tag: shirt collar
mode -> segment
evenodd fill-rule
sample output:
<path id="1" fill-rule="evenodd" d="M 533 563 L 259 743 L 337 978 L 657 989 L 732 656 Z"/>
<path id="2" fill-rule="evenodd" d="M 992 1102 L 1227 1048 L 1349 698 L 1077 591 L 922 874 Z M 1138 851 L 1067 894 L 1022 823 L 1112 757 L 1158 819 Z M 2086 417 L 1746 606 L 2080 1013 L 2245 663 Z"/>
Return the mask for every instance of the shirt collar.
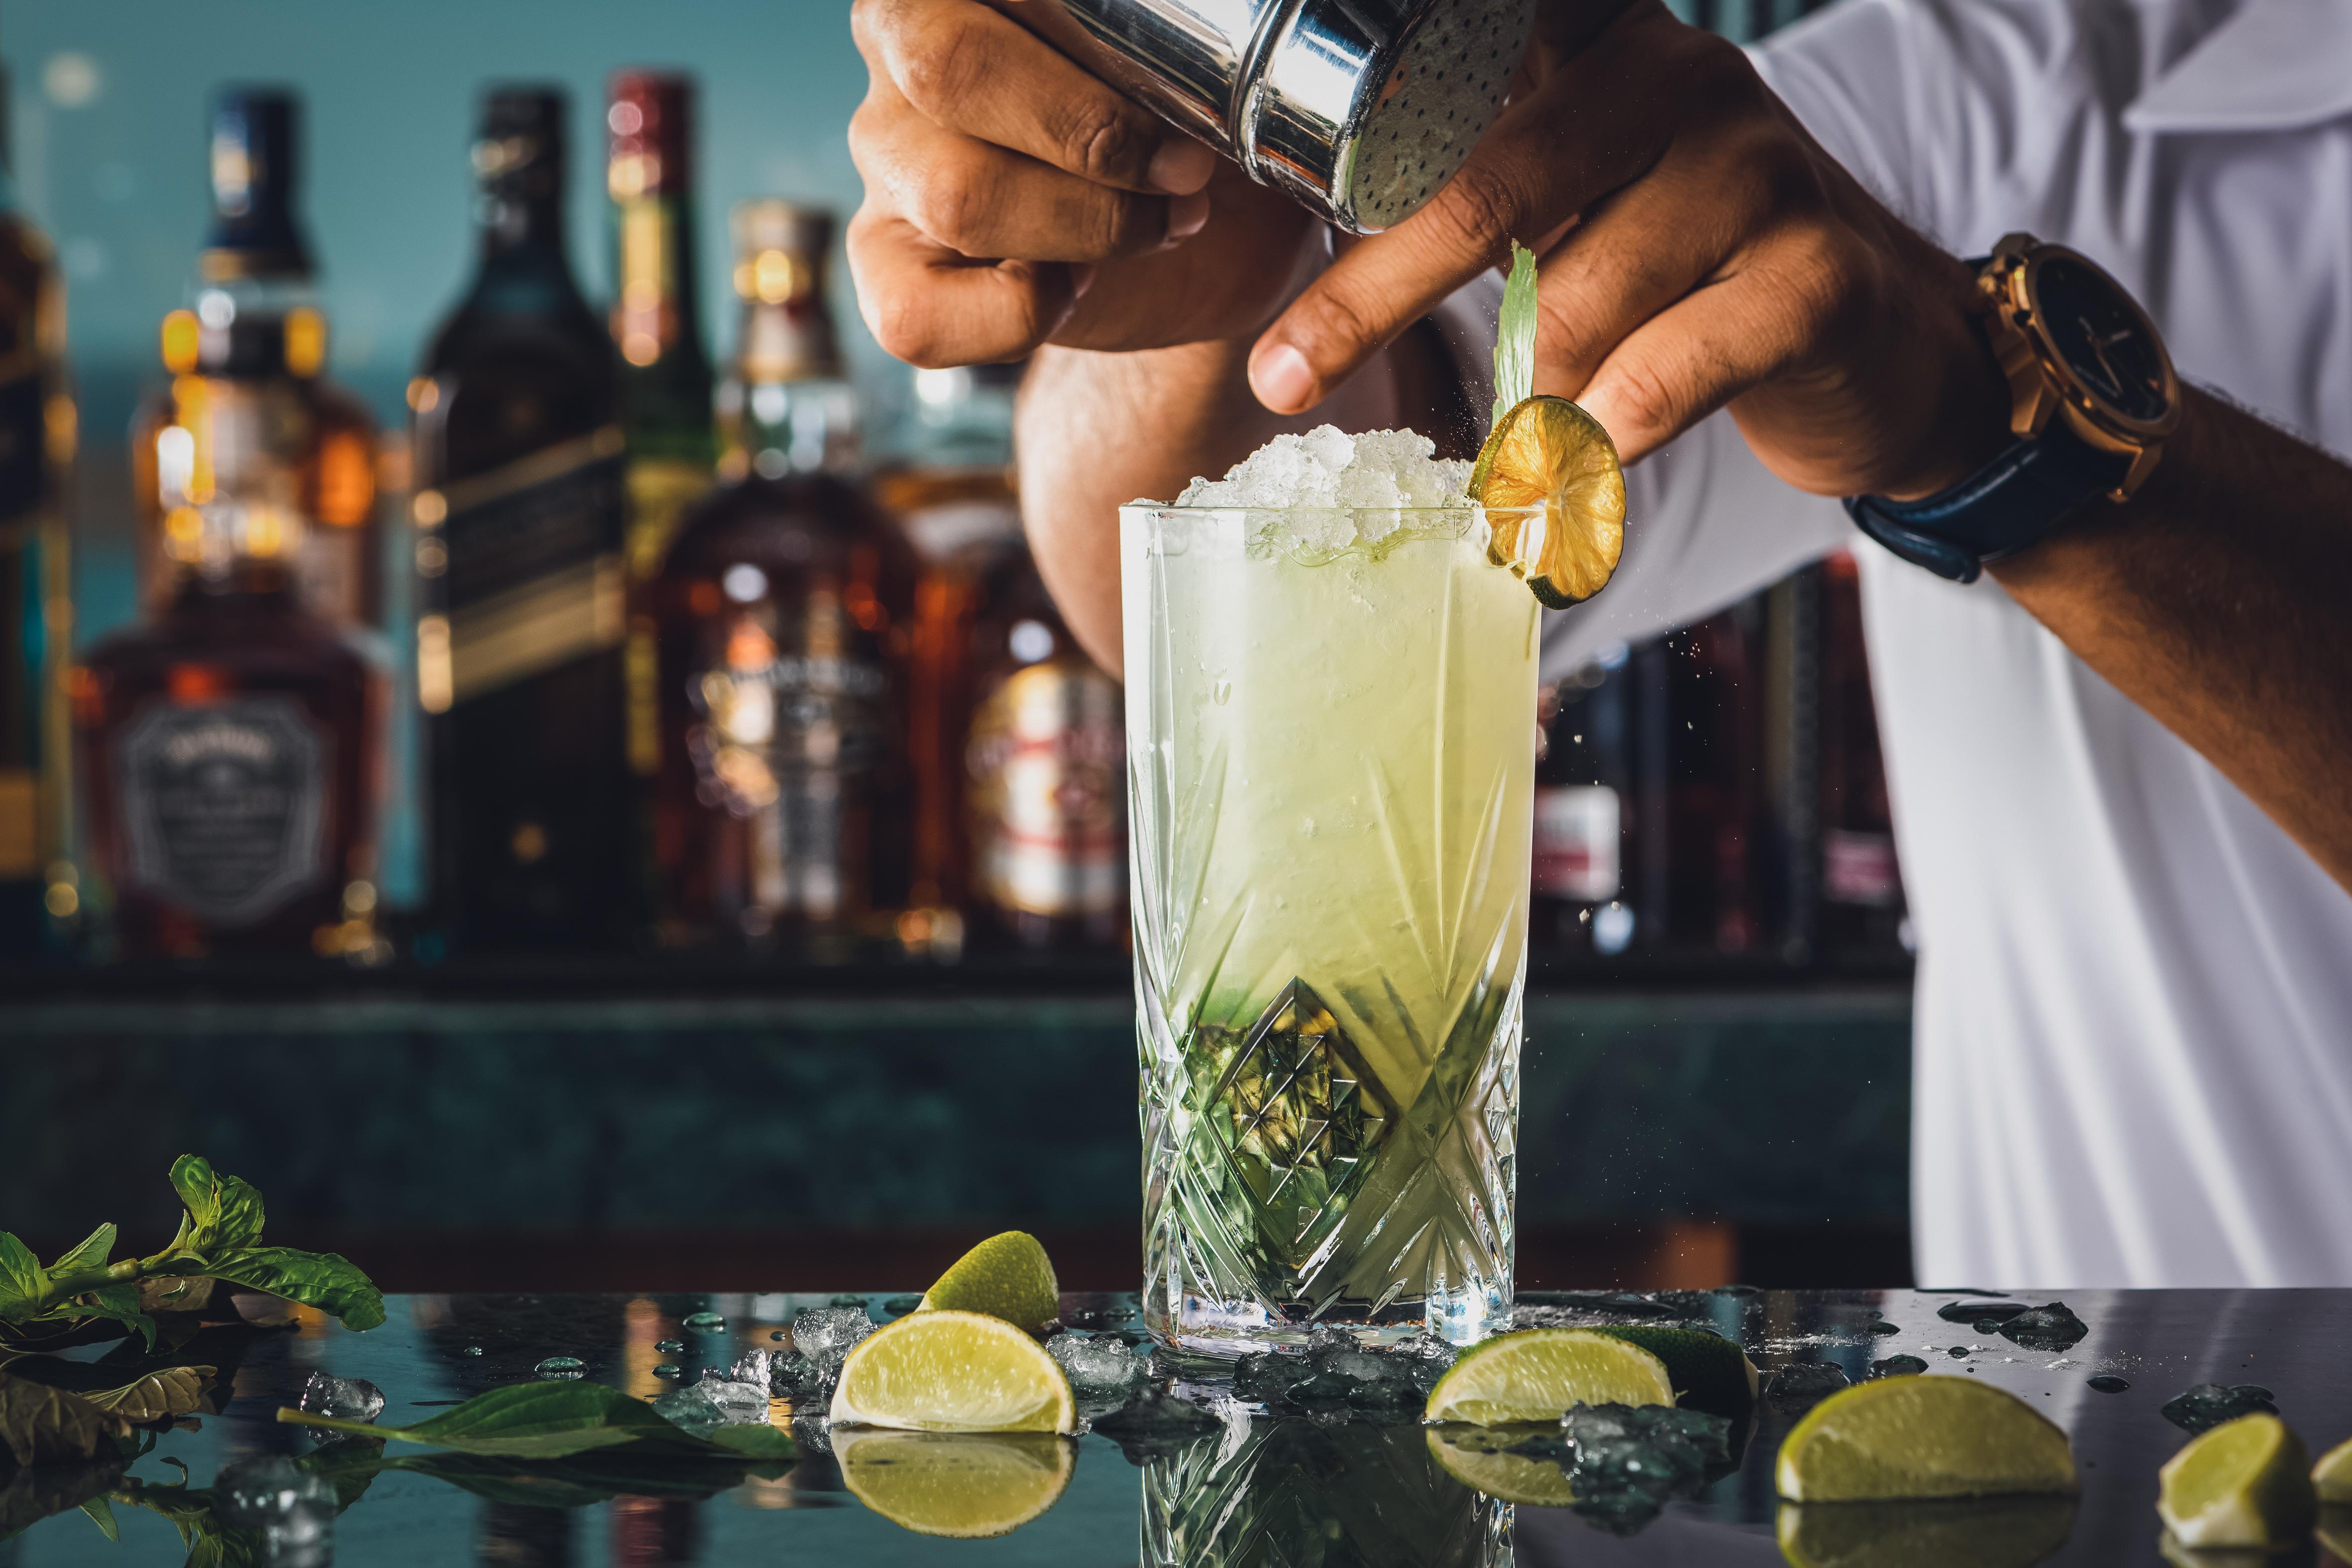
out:
<path id="1" fill-rule="evenodd" d="M 2157 78 L 2125 111 L 2124 125 L 2132 132 L 2264 132 L 2301 128 L 2352 113 L 2352 4 L 2345 0 L 2250 0 Z"/>

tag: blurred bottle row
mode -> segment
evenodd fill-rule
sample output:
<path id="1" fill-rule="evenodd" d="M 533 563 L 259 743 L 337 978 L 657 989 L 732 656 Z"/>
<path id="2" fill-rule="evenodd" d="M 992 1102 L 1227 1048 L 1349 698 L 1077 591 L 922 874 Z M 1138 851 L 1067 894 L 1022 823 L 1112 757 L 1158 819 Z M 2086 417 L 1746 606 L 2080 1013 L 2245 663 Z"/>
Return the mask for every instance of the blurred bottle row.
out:
<path id="1" fill-rule="evenodd" d="M 733 209 L 734 357 L 714 369 L 698 299 L 692 85 L 676 74 L 618 72 L 603 114 L 616 299 L 601 312 L 581 292 L 564 248 L 565 99 L 536 86 L 489 90 L 471 152 L 479 263 L 410 384 L 407 440 L 383 441 L 365 406 L 324 377 L 328 330 L 298 208 L 299 106 L 283 90 L 236 89 L 215 99 L 208 153 L 215 211 L 188 299 L 161 329 L 164 382 L 132 428 L 141 624 L 73 657 L 63 478 L 76 447 L 58 287 L 42 238 L 13 211 L 0 221 L 0 960 L 320 955 L 362 963 L 506 950 L 780 949 L 808 956 L 1119 948 L 1127 929 L 1120 692 L 1070 638 L 1025 551 L 1012 471 L 1013 366 L 918 373 L 915 435 L 896 461 L 872 465 L 825 294 L 833 216 L 776 199 Z M 1554 690 L 1538 809 L 1537 947 L 1566 963 L 1685 951 L 1789 963 L 1898 949 L 1900 910 L 1848 569 L 1832 564 L 1675 638 L 1612 654 Z M 387 799 L 412 790 L 426 831 L 426 900 L 394 921 L 381 903 L 378 834 Z M 386 736 L 396 689 L 422 721 L 417 777 L 392 778 Z M 413 686 L 394 686 L 391 638 L 413 639 Z"/>

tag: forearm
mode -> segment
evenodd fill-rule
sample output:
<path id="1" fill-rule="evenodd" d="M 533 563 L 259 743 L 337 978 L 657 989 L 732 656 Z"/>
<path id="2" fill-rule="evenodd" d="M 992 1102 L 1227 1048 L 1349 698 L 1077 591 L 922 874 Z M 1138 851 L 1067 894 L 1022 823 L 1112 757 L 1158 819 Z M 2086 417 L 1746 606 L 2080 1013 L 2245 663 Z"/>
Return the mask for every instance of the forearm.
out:
<path id="1" fill-rule="evenodd" d="M 1990 569 L 2008 592 L 2090 666 L 2213 763 L 2347 888 L 2352 888 L 2352 791 L 2343 780 L 2352 746 L 2352 469 L 2212 396 L 2189 388 L 2183 426 L 2135 499 Z"/>
<path id="2" fill-rule="evenodd" d="M 1328 422 L 1355 430 L 1399 424 L 1394 380 L 1382 355 L 1333 398 L 1307 416 L 1281 416 L 1267 412 L 1250 393 L 1245 374 L 1248 342 L 1211 342 L 1150 351 L 1109 354 L 1047 346 L 1036 353 L 1023 386 L 1016 424 L 1023 515 L 1040 573 L 1074 634 L 1097 661 L 1116 674 L 1121 668 L 1117 508 L 1141 496 L 1171 501 L 1196 475 L 1218 476 L 1275 435 Z"/>

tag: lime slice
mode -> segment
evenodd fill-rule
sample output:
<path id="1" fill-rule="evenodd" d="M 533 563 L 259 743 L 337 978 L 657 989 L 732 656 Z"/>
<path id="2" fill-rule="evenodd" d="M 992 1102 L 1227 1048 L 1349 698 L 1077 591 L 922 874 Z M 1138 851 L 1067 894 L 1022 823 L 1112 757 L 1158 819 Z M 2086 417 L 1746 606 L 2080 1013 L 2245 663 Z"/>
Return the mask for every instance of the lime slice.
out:
<path id="1" fill-rule="evenodd" d="M 1678 1405 L 1738 1420 L 1751 1410 L 1759 1394 L 1760 1373 L 1737 1343 L 1702 1331 L 1654 1325 L 1602 1325 L 1591 1331 L 1627 1341 L 1650 1352 L 1664 1363 Z"/>
<path id="2" fill-rule="evenodd" d="M 847 1489 L 870 1510 L 911 1531 L 961 1540 L 1005 1535 L 1044 1514 L 1064 1493 L 1074 1469 L 1073 1443 L 1054 1435 L 1025 1433 L 919 1433 L 844 1429 L 834 1436 L 834 1453 Z"/>
<path id="3" fill-rule="evenodd" d="M 929 1431 L 1074 1433 L 1078 1420 L 1073 1394 L 1064 1371 L 1034 1338 L 999 1317 L 956 1310 L 914 1313 L 874 1331 L 848 1352 L 829 1411 L 833 1423 Z"/>
<path id="4" fill-rule="evenodd" d="M 1506 1334 L 1482 1342 L 1464 1353 L 1433 1388 L 1424 1413 L 1426 1420 L 1486 1426 L 1537 1422 L 1556 1423 L 1574 1405 L 1672 1405 L 1675 1394 L 1664 1367 L 1656 1355 L 1622 1339 L 1587 1329 L 1538 1329 Z"/>
<path id="5" fill-rule="evenodd" d="M 2314 1525 L 2318 1504 L 2306 1452 L 2301 1439 L 2273 1414 L 2254 1413 L 2218 1426 L 2195 1437 L 2160 1468 L 2158 1512 L 2175 1538 L 2187 1548 L 2283 1548 L 2301 1539 Z"/>
<path id="6" fill-rule="evenodd" d="M 978 1312 L 1003 1319 L 1034 1333 L 1042 1332 L 1058 1315 L 1058 1289 L 1053 1267 L 1042 1245 L 1026 1232 L 1012 1231 L 994 1236 L 971 1249 L 938 1279 L 922 1299 L 922 1309 Z"/>
<path id="7" fill-rule="evenodd" d="M 2352 1504 L 2352 1440 L 2347 1440 L 2325 1453 L 2312 1468 L 2311 1476 L 2319 1501 L 2324 1504 Z"/>
<path id="8" fill-rule="evenodd" d="M 1916 1501 L 1783 1504 L 1777 1514 L 1778 1539 L 1785 1559 L 1796 1568 L 2025 1568 L 2055 1553 L 2070 1534 L 2077 1504 L 2071 1495 Z"/>
<path id="9" fill-rule="evenodd" d="M 1616 449 L 1606 430 L 1577 405 L 1560 397 L 1536 395 L 1517 404 L 1495 425 L 1475 462 L 1469 488 L 1471 497 L 1490 510 L 1490 559 L 1525 579 L 1538 599 L 1550 608 L 1564 608 L 1596 595 L 1612 576 L 1622 554 L 1625 508 L 1624 479 Z M 1538 508 L 1540 514 L 1516 513 L 1503 509 Z"/>
<path id="10" fill-rule="evenodd" d="M 1917 1375 L 1869 1382 L 1849 1387 L 1821 1402 L 1788 1433 L 1777 1458 L 1776 1482 L 1780 1496 L 1792 1501 L 1815 1502 L 2075 1492 L 2079 1486 L 2066 1435 L 2016 1395 L 1968 1377 Z"/>
<path id="11" fill-rule="evenodd" d="M 1538 1424 L 1517 1427 L 1481 1427 L 1458 1425 L 1425 1427 L 1429 1450 L 1441 1468 L 1473 1489 L 1506 1502 L 1522 1506 L 1557 1508 L 1570 1506 L 1574 1500 L 1565 1471 L 1556 1460 L 1506 1451 L 1532 1436 L 1559 1437 L 1557 1424 Z"/>

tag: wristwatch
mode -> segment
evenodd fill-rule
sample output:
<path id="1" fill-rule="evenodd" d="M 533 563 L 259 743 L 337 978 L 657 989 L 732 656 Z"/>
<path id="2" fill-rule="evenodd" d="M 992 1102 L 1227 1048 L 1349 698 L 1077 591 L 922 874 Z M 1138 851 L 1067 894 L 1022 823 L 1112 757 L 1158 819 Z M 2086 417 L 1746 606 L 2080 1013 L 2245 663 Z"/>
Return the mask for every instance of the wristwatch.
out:
<path id="1" fill-rule="evenodd" d="M 2014 443 L 1976 473 L 1936 495 L 1904 503 L 1875 496 L 1848 497 L 1843 503 L 1860 529 L 1899 556 L 1959 583 L 1974 582 L 1984 563 L 2021 551 L 2053 532 L 2095 497 L 2126 500 L 2153 468 L 2181 415 L 2179 383 L 2161 337 L 2137 301 L 2107 273 L 2080 254 L 2021 233 L 2008 236 L 1977 266 L 1985 331 L 2011 392 Z"/>

